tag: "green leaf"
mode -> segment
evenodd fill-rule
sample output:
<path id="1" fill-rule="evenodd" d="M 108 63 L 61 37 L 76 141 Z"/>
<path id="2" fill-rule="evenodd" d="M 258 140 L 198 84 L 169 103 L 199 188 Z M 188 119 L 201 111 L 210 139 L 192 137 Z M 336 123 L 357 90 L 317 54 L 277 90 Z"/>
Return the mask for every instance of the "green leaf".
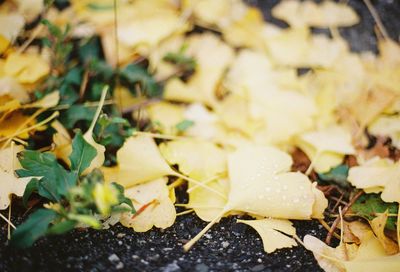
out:
<path id="1" fill-rule="evenodd" d="M 27 203 L 30 197 L 33 192 L 38 191 L 39 187 L 39 180 L 35 178 L 32 178 L 29 182 L 25 188 L 25 189 L 23 197 L 23 204 L 26 208 L 27 207 Z"/>
<path id="2" fill-rule="evenodd" d="M 163 59 L 163 60 L 179 66 L 184 71 L 189 72 L 193 72 L 196 68 L 197 64 L 194 58 L 187 56 L 183 55 L 185 53 L 180 51 L 176 53 L 174 52 L 170 52 L 165 55 Z"/>
<path id="3" fill-rule="evenodd" d="M 382 200 L 379 194 L 365 194 L 360 197 L 357 200 L 351 207 L 351 209 L 355 214 L 368 220 L 373 220 L 376 216 L 377 213 L 384 213 L 387 209 L 390 214 L 398 214 L 398 209 L 399 203 L 387 203 Z M 396 226 L 397 218 L 396 216 L 389 216 L 385 227 L 390 230 L 396 230 Z"/>
<path id="4" fill-rule="evenodd" d="M 129 84 L 135 84 L 139 83 L 141 86 L 144 93 L 151 97 L 160 95 L 161 91 L 160 87 L 152 76 L 143 68 L 137 65 L 133 64 L 128 64 L 125 68 L 121 70 L 121 74 L 122 78 L 127 80 Z"/>
<path id="5" fill-rule="evenodd" d="M 117 183 L 113 182 L 112 185 L 116 188 L 118 192 L 118 196 L 119 204 L 126 204 L 131 208 L 131 212 L 134 213 L 135 211 L 135 209 L 132 202 L 130 198 L 125 197 L 124 193 L 124 189 L 125 190 L 123 186 Z"/>
<path id="6" fill-rule="evenodd" d="M 62 113 L 60 117 L 60 122 L 62 122 L 67 129 L 69 129 L 73 128 L 76 123 L 83 120 L 86 121 L 90 121 L 93 119 L 94 115 L 96 109 L 92 107 L 87 107 L 83 105 L 75 104 L 77 105 L 72 105 L 69 109 Z"/>
<path id="7" fill-rule="evenodd" d="M 67 232 L 71 230 L 76 226 L 77 222 L 73 220 L 65 220 L 51 226 L 48 230 L 47 233 L 50 234 L 62 234 Z"/>
<path id="8" fill-rule="evenodd" d="M 18 154 L 19 160 L 23 168 L 16 171 L 17 174 L 21 177 L 41 177 L 38 186 L 38 193 L 42 196 L 53 201 L 60 201 L 62 197 L 66 195 L 69 189 L 77 184 L 77 173 L 69 172 L 62 167 L 57 161 L 56 157 L 50 153 L 43 153 L 31 150 L 26 150 Z"/>
<path id="9" fill-rule="evenodd" d="M 14 231 L 11 238 L 11 244 L 16 247 L 25 248 L 30 246 L 38 239 L 46 234 L 49 224 L 57 217 L 57 213 L 55 211 L 46 209 L 40 209 L 31 214 L 29 218 Z"/>
<path id="10" fill-rule="evenodd" d="M 184 120 L 182 121 L 176 125 L 176 129 L 180 132 L 184 132 L 185 131 L 189 128 L 194 125 L 194 122 L 190 120 Z"/>
<path id="11" fill-rule="evenodd" d="M 47 27 L 51 35 L 52 35 L 58 38 L 62 36 L 62 31 L 57 26 L 52 24 L 51 22 L 46 19 L 44 19 L 40 22 Z"/>
<path id="12" fill-rule="evenodd" d="M 97 153 L 96 149 L 85 140 L 82 135 L 80 131 L 78 131 L 75 136 L 72 143 L 72 152 L 69 157 L 71 164 L 71 170 L 76 171 L 78 175 L 79 176 L 83 171 L 89 167 L 92 160 L 96 157 Z"/>
<path id="13" fill-rule="evenodd" d="M 84 40 L 84 42 L 80 44 L 78 51 L 80 59 L 82 59 L 84 63 L 88 63 L 89 61 L 93 59 L 97 59 L 101 58 L 101 47 L 99 39 L 96 37 L 91 37 L 90 39 Z"/>
<path id="14" fill-rule="evenodd" d="M 349 169 L 350 168 L 346 165 L 340 165 L 331 169 L 329 172 L 325 173 L 318 173 L 318 179 L 323 182 L 331 184 L 332 183 L 333 183 L 343 188 L 350 188 L 351 186 L 349 182 L 347 180 Z"/>
<path id="15" fill-rule="evenodd" d="M 106 11 L 111 10 L 115 7 L 111 4 L 105 4 L 101 5 L 103 4 L 94 3 L 90 3 L 86 5 L 88 6 L 87 7 L 92 10 L 95 11 Z"/>

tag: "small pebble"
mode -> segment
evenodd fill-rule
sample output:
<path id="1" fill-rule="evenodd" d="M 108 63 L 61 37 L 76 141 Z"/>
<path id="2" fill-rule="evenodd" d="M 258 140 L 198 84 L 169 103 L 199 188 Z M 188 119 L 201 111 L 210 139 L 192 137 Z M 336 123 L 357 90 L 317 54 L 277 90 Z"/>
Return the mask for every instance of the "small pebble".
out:
<path id="1" fill-rule="evenodd" d="M 120 260 L 118 256 L 115 254 L 113 254 L 109 256 L 108 259 L 110 262 L 118 262 Z"/>
<path id="2" fill-rule="evenodd" d="M 198 272 L 207 272 L 209 271 L 209 267 L 205 264 L 204 263 L 199 263 L 201 264 L 197 264 L 195 267 L 195 271 Z"/>
<path id="3" fill-rule="evenodd" d="M 265 266 L 266 265 L 261 264 L 253 266 L 250 270 L 254 272 L 256 272 L 264 270 Z"/>

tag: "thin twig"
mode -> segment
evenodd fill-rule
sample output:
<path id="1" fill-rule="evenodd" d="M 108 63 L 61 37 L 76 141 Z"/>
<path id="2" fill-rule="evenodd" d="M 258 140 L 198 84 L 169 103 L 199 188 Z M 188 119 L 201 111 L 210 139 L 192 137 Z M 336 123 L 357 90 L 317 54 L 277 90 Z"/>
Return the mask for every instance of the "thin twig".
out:
<path id="1" fill-rule="evenodd" d="M 341 204 L 345 205 L 349 204 L 348 203 L 344 201 L 339 198 L 333 196 L 329 197 L 333 200 L 334 200 Z"/>
<path id="2" fill-rule="evenodd" d="M 375 9 L 370 0 L 363 0 L 371 14 L 377 25 L 379 29 L 379 30 L 385 39 L 390 39 L 390 38 L 379 16 Z"/>
<path id="3" fill-rule="evenodd" d="M 83 77 L 82 83 L 80 87 L 79 94 L 80 99 L 83 99 L 89 79 L 89 71 L 87 70 L 85 70 Z"/>
<path id="4" fill-rule="evenodd" d="M 331 241 L 332 237 L 333 234 L 336 229 L 338 224 L 340 223 L 341 219 L 340 217 L 337 217 L 333 223 L 329 232 L 326 238 L 326 244 L 329 245 Z M 361 190 L 355 195 L 343 209 L 342 211 L 342 215 L 345 215 L 350 208 L 355 202 L 364 192 L 365 191 Z"/>
<path id="5" fill-rule="evenodd" d="M 189 214 L 195 211 L 192 209 L 188 209 L 190 210 L 186 210 L 176 214 L 176 216 L 179 216 Z"/>
<path id="6" fill-rule="evenodd" d="M 337 207 L 338 207 L 342 200 L 345 194 L 346 193 L 342 192 L 338 200 L 336 200 L 336 203 L 332 209 L 331 212 L 334 212 Z"/>
<path id="7" fill-rule="evenodd" d="M 122 110 L 123 115 L 124 114 L 129 113 L 133 111 L 135 111 L 141 108 L 158 102 L 162 100 L 159 98 L 151 98 L 139 103 L 133 105 Z"/>
<path id="8" fill-rule="evenodd" d="M 329 225 L 328 226 L 327 222 L 322 219 L 318 219 L 319 223 L 329 232 L 331 231 L 331 229 Z M 335 232 L 332 234 L 338 239 L 340 239 L 340 236 Z"/>

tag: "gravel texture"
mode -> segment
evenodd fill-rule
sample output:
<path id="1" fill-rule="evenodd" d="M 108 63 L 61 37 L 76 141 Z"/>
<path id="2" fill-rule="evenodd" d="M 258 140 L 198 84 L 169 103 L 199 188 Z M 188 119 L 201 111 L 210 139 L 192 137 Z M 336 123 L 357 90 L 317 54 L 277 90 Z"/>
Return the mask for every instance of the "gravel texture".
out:
<path id="1" fill-rule="evenodd" d="M 283 249 L 267 255 L 263 250 L 262 242 L 257 233 L 249 226 L 237 223 L 235 218 L 223 219 L 220 224 L 215 225 L 188 253 L 183 252 L 182 245 L 201 230 L 206 224 L 193 215 L 179 217 L 172 227 L 164 231 L 154 230 L 144 233 L 136 233 L 118 224 L 108 230 L 97 231 L 89 229 L 85 230 L 76 230 L 66 235 L 44 238 L 37 242 L 34 247 L 26 250 L 18 250 L 7 246 L 6 233 L 6 227 L 0 228 L 0 271 L 54 271 L 55 269 L 65 271 L 161 271 L 165 272 L 182 271 L 196 271 L 200 272 L 213 271 L 320 271 L 311 253 L 300 246 L 290 249 Z M 295 221 L 295 225 L 301 238 L 306 234 L 311 234 L 321 238 L 325 238 L 326 232 L 316 221 Z"/>
<path id="2" fill-rule="evenodd" d="M 201 230 L 206 224 L 193 215 L 177 217 L 176 223 L 169 229 L 163 231 L 155 229 L 146 233 L 136 233 L 119 225 L 115 226 L 108 230 L 97 231 L 93 230 L 76 230 L 66 235 L 46 238 L 40 240 L 29 250 L 17 250 L 8 246 L 5 223 L 0 220 L 0 271 L 130 271 L 161 271 L 165 272 L 182 271 L 196 271 L 200 272 L 215 271 L 321 271 L 311 253 L 300 246 L 290 249 L 284 249 L 268 255 L 264 253 L 261 240 L 256 232 L 249 226 L 235 223 L 235 218 L 224 219 L 210 230 L 193 248 L 189 253 L 183 253 L 182 245 Z M 351 43 L 352 50 L 359 51 L 371 50 L 376 52 L 376 40 L 373 29 L 374 23 L 370 14 L 361 0 L 350 0 L 349 4 L 355 8 L 362 20 L 360 24 L 352 28 L 340 29 L 340 33 Z M 400 1 L 392 0 L 372 1 L 378 11 L 389 34 L 394 39 L 398 39 L 400 32 Z M 323 239 L 327 233 L 317 221 L 294 221 L 299 237 L 309 233 Z M 279 1 L 273 0 L 247 1 L 251 4 L 259 6 L 264 13 L 266 19 L 271 21 L 270 8 Z M 22 217 L 17 217 L 12 220 L 17 224 L 21 222 Z M 281 25 L 285 24 L 276 20 L 271 20 Z M 318 29 L 314 32 L 326 32 Z"/>

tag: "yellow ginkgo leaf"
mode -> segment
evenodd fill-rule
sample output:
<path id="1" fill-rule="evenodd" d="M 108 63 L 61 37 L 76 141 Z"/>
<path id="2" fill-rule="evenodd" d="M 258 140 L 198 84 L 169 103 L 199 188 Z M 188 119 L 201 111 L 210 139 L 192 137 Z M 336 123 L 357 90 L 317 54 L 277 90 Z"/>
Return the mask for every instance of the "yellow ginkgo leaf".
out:
<path id="1" fill-rule="evenodd" d="M 124 145 L 118 150 L 116 155 L 119 169 L 117 182 L 123 185 L 127 188 L 136 184 L 161 178 L 172 173 L 172 171 L 169 166 L 161 155 L 156 144 L 152 138 L 144 135 L 137 135 L 126 139 Z"/>
<path id="2" fill-rule="evenodd" d="M 387 255 L 393 255 L 399 252 L 399 248 L 398 244 L 386 236 L 384 232 L 388 217 L 388 211 L 385 212 L 380 214 L 372 220 L 370 222 L 371 227 L 375 235 L 381 244 L 385 251 Z"/>
<path id="3" fill-rule="evenodd" d="M 220 214 L 226 203 L 229 186 L 229 181 L 217 178 L 226 174 L 227 166 L 227 161 L 225 152 L 214 144 L 203 140 L 188 139 L 186 140 L 177 140 L 166 143 L 162 143 L 159 148 L 164 158 L 172 165 L 177 164 L 181 172 L 190 177 L 200 181 L 206 182 L 208 187 L 220 192 L 220 194 L 211 194 L 207 188 L 203 188 L 190 182 L 188 187 L 189 201 L 186 207 L 193 208 L 196 214 L 204 221 L 210 221 Z"/>
<path id="4" fill-rule="evenodd" d="M 173 53 L 178 52 L 180 48 L 186 47 L 185 41 L 183 35 L 174 35 L 169 37 L 163 41 L 155 48 L 150 52 L 149 57 L 149 70 L 154 72 L 154 77 L 157 81 L 161 81 L 166 79 L 174 75 L 178 72 L 179 68 L 174 64 L 165 60 L 165 56 L 169 53 Z"/>
<path id="5" fill-rule="evenodd" d="M 166 102 L 159 102 L 150 105 L 146 108 L 150 119 L 155 126 L 160 129 L 160 131 L 166 134 L 176 134 L 177 130 L 175 126 L 184 120 L 184 108 L 181 106 Z"/>
<path id="6" fill-rule="evenodd" d="M 240 1 L 234 0 L 235 1 L 227 0 L 214 1 L 212 0 L 183 0 L 182 3 L 184 9 L 188 10 L 192 10 L 196 23 L 204 26 L 213 27 L 221 27 L 228 24 L 232 18 L 233 9 L 242 10 L 247 7 Z"/>
<path id="7" fill-rule="evenodd" d="M 351 134 L 342 127 L 338 126 L 331 126 L 320 130 L 305 133 L 299 136 L 296 142 L 298 147 L 302 149 L 312 161 L 310 168 L 313 167 L 318 172 L 327 172 L 331 168 L 340 164 L 343 159 L 345 154 L 354 154 L 355 150 L 352 144 Z"/>
<path id="8" fill-rule="evenodd" d="M 384 89 L 378 89 L 374 90 L 368 91 L 363 91 L 360 95 L 356 101 L 348 106 L 349 110 L 354 117 L 358 122 L 360 127 L 360 131 L 362 131 L 373 121 L 387 108 L 396 100 L 396 94 L 391 91 Z"/>
<path id="9" fill-rule="evenodd" d="M 309 219 L 313 216 L 322 217 L 322 213 L 326 206 L 316 214 L 313 214 L 313 206 L 320 201 L 327 204 L 327 202 L 323 195 L 316 195 L 312 188 L 312 184 L 304 174 L 297 172 L 289 172 L 292 164 L 292 159 L 288 154 L 276 148 L 252 145 L 240 148 L 233 153 L 229 155 L 228 164 L 230 183 L 230 190 L 227 209 L 232 210 L 237 210 L 261 216 L 288 219 Z M 253 195 L 249 199 L 248 195 Z"/>
<path id="10" fill-rule="evenodd" d="M 356 255 L 358 247 L 354 244 L 353 245 L 347 244 L 342 244 L 335 248 L 329 246 L 317 238 L 310 235 L 305 235 L 303 241 L 305 248 L 313 252 L 315 258 L 322 269 L 327 272 L 344 272 L 346 271 L 344 263 L 349 257 L 354 258 L 354 255 Z"/>
<path id="11" fill-rule="evenodd" d="M 0 13 L 0 53 L 2 53 L 9 47 L 10 43 L 16 39 L 19 33 L 22 29 L 25 23 L 24 17 L 19 14 L 15 13 L 11 13 L 7 14 L 2 13 L 1 15 Z"/>
<path id="12" fill-rule="evenodd" d="M 156 46 L 159 42 L 173 34 L 180 33 L 188 30 L 189 26 L 175 14 L 167 14 L 156 16 L 150 16 L 146 18 L 134 19 L 122 25 L 118 28 L 118 37 L 121 43 L 130 47 L 136 47 L 140 46 L 150 48 Z M 148 50 L 144 51 L 140 50 L 142 54 L 148 54 Z"/>
<path id="13" fill-rule="evenodd" d="M 0 121 L 0 136 L 3 137 L 18 137 L 24 139 L 28 138 L 29 134 L 28 133 L 25 129 L 29 127 L 31 125 L 35 124 L 35 120 L 31 120 L 30 116 L 23 115 L 20 111 L 16 111 L 11 114 L 4 119 Z M 22 132 L 17 132 L 20 131 Z"/>
<path id="14" fill-rule="evenodd" d="M 10 195 L 12 194 L 16 195 L 20 197 L 23 195 L 26 186 L 30 180 L 30 178 L 16 178 L 13 173 L 9 173 L 2 171 L 0 171 L 0 188 L 1 186 L 0 195 L 0 210 L 4 210 L 5 209 L 9 206 L 10 202 Z"/>
<path id="15" fill-rule="evenodd" d="M 186 102 L 201 102 L 212 107 L 216 102 L 216 88 L 225 70 L 233 58 L 233 49 L 231 48 L 215 35 L 208 33 L 209 34 L 197 35 L 193 35 L 188 38 L 188 45 L 187 52 L 188 56 L 192 56 L 195 60 L 197 64 L 195 73 L 186 83 L 177 78 L 173 78 L 166 83 L 164 94 L 165 99 Z"/>
<path id="16" fill-rule="evenodd" d="M 385 252 L 382 246 L 378 240 L 375 236 L 372 235 L 361 244 L 357 252 L 357 256 L 350 261 L 344 262 L 344 266 L 346 269 L 346 271 L 357 272 L 371 271 L 394 272 L 398 271 L 399 266 L 400 262 L 400 254 L 388 256 Z"/>
<path id="17" fill-rule="evenodd" d="M 239 211 L 262 217 L 273 217 L 283 219 L 309 219 L 313 217 L 323 218 L 323 212 L 327 206 L 327 201 L 322 193 L 314 191 L 312 184 L 306 175 L 299 173 L 289 172 L 292 162 L 290 155 L 276 148 L 263 146 L 251 145 L 247 145 L 239 148 L 234 152 L 228 156 L 228 174 L 230 182 L 229 197 L 224 209 L 198 234 L 184 246 L 184 250 L 189 250 L 194 243 L 223 216 L 227 213 L 233 211 Z M 319 206 L 318 210 L 314 209 L 314 206 Z"/>
<path id="18" fill-rule="evenodd" d="M 382 192 L 381 198 L 387 202 L 400 202 L 400 182 L 399 178 L 400 174 L 400 162 L 394 162 L 389 159 L 383 159 L 376 157 L 367 161 L 361 165 L 350 168 L 348 179 L 351 184 L 356 187 L 364 190 L 369 193 L 373 192 L 375 193 Z"/>
<path id="19" fill-rule="evenodd" d="M 4 76 L 4 77 L 0 76 L 0 97 L 3 96 L 9 96 L 9 97 L 14 99 L 21 103 L 25 103 L 29 101 L 29 95 L 27 91 L 21 86 L 16 79 L 8 76 Z M 0 66 L 0 70 L 2 69 Z"/>
<path id="20" fill-rule="evenodd" d="M 178 164 L 180 172 L 197 180 L 205 180 L 218 175 L 226 173 L 227 167 L 226 152 L 214 144 L 203 140 L 190 139 L 184 140 L 176 140 L 161 144 L 159 147 L 162 155 L 169 163 L 171 165 Z"/>
<path id="21" fill-rule="evenodd" d="M 218 179 L 210 182 L 207 182 L 207 186 L 221 193 L 224 197 L 220 195 L 216 194 L 210 194 L 209 190 L 201 187 L 190 187 L 189 190 L 195 188 L 194 190 L 188 191 L 189 197 L 189 203 L 184 207 L 193 209 L 197 216 L 204 221 L 210 222 L 216 217 L 221 214 L 221 211 L 225 208 L 229 191 L 229 181 L 225 179 Z"/>
<path id="22" fill-rule="evenodd" d="M 185 110 L 184 114 L 185 120 L 193 121 L 193 125 L 186 130 L 184 135 L 193 136 L 208 140 L 219 138 L 224 133 L 218 123 L 218 119 L 217 115 L 213 112 L 207 109 L 203 104 L 199 103 L 193 103 L 188 106 Z"/>
<path id="23" fill-rule="evenodd" d="M 22 84 L 29 84 L 34 83 L 46 76 L 50 70 L 49 64 L 38 54 L 26 53 L 19 53 L 15 52 L 8 55 L 4 68 L 5 73 L 9 76 L 14 77 Z"/>
<path id="24" fill-rule="evenodd" d="M 391 141 L 392 144 L 399 149 L 400 149 L 400 115 L 394 115 L 390 116 L 384 116 L 378 117 L 375 121 L 370 124 L 369 129 L 368 131 L 372 134 L 378 136 L 383 136 L 390 137 Z"/>
<path id="25" fill-rule="evenodd" d="M 117 180 L 113 180 L 128 188 L 134 185 L 157 179 L 169 175 L 181 178 L 201 187 L 206 188 L 211 192 L 224 196 L 223 194 L 198 181 L 193 179 L 173 170 L 170 167 L 162 156 L 153 138 L 139 133 L 139 134 L 126 139 L 125 143 L 117 152 L 117 160 L 118 164 L 116 169 L 109 169 L 105 171 L 109 178 L 117 178 Z"/>
<path id="26" fill-rule="evenodd" d="M 7 172 L 5 173 L 13 174 L 14 170 L 21 168 L 21 166 L 18 159 L 17 158 L 17 153 L 21 152 L 24 148 L 20 145 L 11 145 L 10 147 L 4 148 L 0 150 L 0 171 Z"/>
<path id="27" fill-rule="evenodd" d="M 236 10 L 236 14 L 241 14 L 235 18 L 232 18 L 231 22 L 221 25 L 221 28 L 224 39 L 231 45 L 235 47 L 243 47 L 252 48 L 260 51 L 264 51 L 265 49 L 264 35 L 265 29 L 269 27 L 264 21 L 262 12 L 258 9 L 254 7 L 248 7 L 244 8 L 239 6 L 242 10 Z M 235 11 L 231 12 L 235 14 Z"/>
<path id="28" fill-rule="evenodd" d="M 69 157 L 72 151 L 72 140 L 68 132 L 65 128 L 60 122 L 56 120 L 56 121 L 52 122 L 51 126 L 57 131 L 53 134 L 53 138 L 54 148 L 53 152 L 57 158 L 62 160 L 70 166 L 70 162 Z"/>
<path id="29" fill-rule="evenodd" d="M 21 166 L 17 157 L 17 153 L 23 150 L 23 146 L 11 144 L 11 146 L 0 150 L 0 206 L 0 210 L 4 210 L 9 206 L 10 202 L 10 195 L 13 194 L 21 197 L 25 190 L 27 184 L 30 180 L 30 178 L 18 178 L 14 175 L 14 171 L 20 168 Z"/>
<path id="30" fill-rule="evenodd" d="M 322 3 L 318 4 L 312 1 L 286 0 L 287 1 L 282 1 L 272 9 L 272 15 L 277 18 L 286 21 L 293 27 L 311 26 L 316 27 L 340 27 L 351 26 L 359 22 L 359 18 L 356 12 L 351 7 L 344 3 L 337 3 L 333 1 L 323 1 Z"/>
<path id="31" fill-rule="evenodd" d="M 289 220 L 275 219 L 261 219 L 259 220 L 239 220 L 236 222 L 246 224 L 254 228 L 262 238 L 264 248 L 264 252 L 271 253 L 278 249 L 285 248 L 290 248 L 297 245 L 296 241 L 292 237 L 296 235 L 296 229 L 292 225 L 292 224 Z"/>
<path id="32" fill-rule="evenodd" d="M 302 64 L 304 60 L 304 56 L 308 54 L 310 43 L 310 38 L 311 32 L 306 28 L 296 28 L 292 29 L 290 28 L 284 30 L 280 33 L 271 38 L 266 40 L 266 44 L 271 57 L 276 64 L 298 67 Z"/>
<path id="33" fill-rule="evenodd" d="M 169 227 L 174 223 L 176 216 L 175 206 L 169 197 L 169 191 L 165 179 L 160 178 L 137 186 L 135 186 L 125 191 L 125 196 L 131 199 L 136 210 L 141 212 L 136 216 L 129 212 L 127 212 L 121 215 L 120 221 L 122 225 L 133 228 L 136 232 L 144 232 L 150 230 L 153 226 L 164 229 Z"/>
<path id="34" fill-rule="evenodd" d="M 274 90 L 278 88 L 277 86 L 279 83 L 277 77 L 273 76 L 277 73 L 271 72 L 272 64 L 270 59 L 264 54 L 251 50 L 245 49 L 240 51 L 231 66 L 224 80 L 224 84 L 227 89 L 232 92 L 247 98 L 254 92 L 257 93 L 268 91 L 272 89 Z"/>
<path id="35" fill-rule="evenodd" d="M 249 101 L 239 95 L 232 94 L 222 100 L 216 107 L 216 112 L 222 123 L 229 129 L 238 131 L 249 137 L 253 136 L 256 131 L 261 127 L 263 127 L 263 123 L 262 120 L 257 120 L 251 116 L 250 109 Z"/>
<path id="36" fill-rule="evenodd" d="M 29 23 L 36 19 L 44 9 L 45 5 L 43 0 L 17 0 L 16 3 L 17 1 L 18 12 L 24 16 L 25 20 Z"/>
<path id="37" fill-rule="evenodd" d="M 56 106 L 59 102 L 60 98 L 60 94 L 59 91 L 53 91 L 52 93 L 48 94 L 36 102 L 25 105 L 24 106 L 24 107 L 29 108 L 50 108 Z"/>
<path id="38" fill-rule="evenodd" d="M 296 136 L 312 128 L 313 124 L 313 118 L 316 113 L 316 106 L 313 98 L 294 91 L 272 91 L 268 93 L 254 95 L 252 98 L 250 111 L 251 111 L 253 118 L 264 120 L 264 129 L 260 130 L 256 132 L 254 138 L 257 143 L 264 144 L 284 144 L 290 141 Z"/>

